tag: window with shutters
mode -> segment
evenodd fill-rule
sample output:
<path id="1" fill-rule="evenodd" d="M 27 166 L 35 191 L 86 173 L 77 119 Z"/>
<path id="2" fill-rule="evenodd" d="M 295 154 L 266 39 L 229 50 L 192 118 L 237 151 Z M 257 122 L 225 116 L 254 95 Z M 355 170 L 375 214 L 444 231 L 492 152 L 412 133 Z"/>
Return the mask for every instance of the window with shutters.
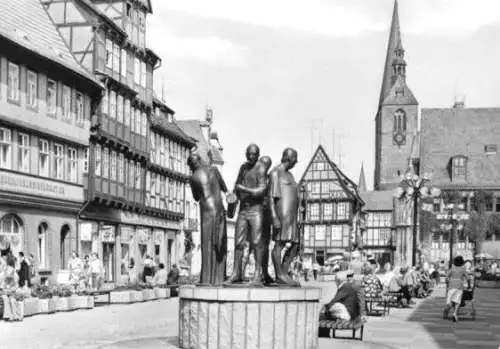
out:
<path id="1" fill-rule="evenodd" d="M 95 167 L 94 171 L 96 176 L 100 177 L 102 174 L 102 150 L 100 145 L 98 144 L 96 144 L 94 148 Z"/>
<path id="2" fill-rule="evenodd" d="M 125 163 L 124 154 L 122 153 L 120 153 L 118 159 L 118 182 L 121 184 L 125 184 Z"/>
<path id="3" fill-rule="evenodd" d="M 146 82 L 146 75 L 147 73 L 146 68 L 146 64 L 145 62 L 141 62 L 141 86 L 145 88 L 147 87 Z"/>
<path id="4" fill-rule="evenodd" d="M 130 119 L 130 126 L 131 132 L 135 132 L 135 121 L 136 109 L 132 107 L 131 106 Z"/>
<path id="5" fill-rule="evenodd" d="M 50 115 L 54 115 L 56 114 L 57 102 L 57 85 L 55 81 L 49 79 L 48 81 L 47 79 L 47 96 L 46 100 L 47 106 L 47 113 Z"/>
<path id="6" fill-rule="evenodd" d="M 116 96 L 116 92 L 112 90 L 111 89 L 109 96 L 109 106 L 110 104 L 109 110 L 109 114 L 110 118 L 115 119 L 116 117 L 116 101 L 117 103 Z"/>
<path id="7" fill-rule="evenodd" d="M 102 177 L 105 178 L 109 178 L 109 172 L 110 168 L 109 159 L 109 152 L 108 148 L 104 147 L 102 151 Z"/>
<path id="8" fill-rule="evenodd" d="M 113 68 L 113 42 L 109 39 L 107 37 L 106 42 L 106 66 L 111 69 Z"/>
<path id="9" fill-rule="evenodd" d="M 119 123 L 123 123 L 123 108 L 124 110 L 123 96 L 119 94 L 118 93 L 117 100 L 117 120 Z"/>
<path id="10" fill-rule="evenodd" d="M 122 49 L 121 52 L 121 75 L 124 77 L 126 77 L 127 73 L 127 57 L 128 59 L 127 51 L 124 49 Z"/>
<path id="11" fill-rule="evenodd" d="M 110 178 L 112 181 L 116 181 L 117 179 L 117 155 L 116 151 L 112 150 L 110 156 Z"/>
<path id="12" fill-rule="evenodd" d="M 140 135 L 142 131 L 142 127 L 141 112 L 139 109 L 136 109 L 135 112 L 135 122 L 136 120 L 135 130 L 136 134 Z"/>
<path id="13" fill-rule="evenodd" d="M 64 154 L 63 149 L 64 149 L 62 145 L 58 143 L 54 144 L 54 175 L 55 179 L 62 180 L 64 180 Z"/>
<path id="14" fill-rule="evenodd" d="M 141 64 L 139 58 L 135 57 L 134 60 L 134 83 L 138 85 L 140 85 L 141 81 Z"/>
<path id="15" fill-rule="evenodd" d="M 39 176 L 48 177 L 49 177 L 49 144 L 48 140 L 43 139 L 39 139 Z"/>
<path id="16" fill-rule="evenodd" d="M 38 84 L 38 76 L 35 72 L 28 70 L 27 77 L 27 105 L 32 108 L 36 108 L 37 107 L 38 97 L 38 92 L 37 88 Z"/>
<path id="17" fill-rule="evenodd" d="M 101 112 L 104 114 L 108 114 L 109 112 L 109 92 L 106 88 L 104 91 L 104 93 L 101 102 Z"/>
<path id="18" fill-rule="evenodd" d="M 78 92 L 76 94 L 76 120 L 77 124 L 83 124 L 84 122 L 85 117 L 84 102 L 84 98 L 82 94 Z"/>
<path id="19" fill-rule="evenodd" d="M 19 102 L 20 96 L 20 66 L 9 61 L 8 66 L 8 98 L 10 101 Z"/>
<path id="20" fill-rule="evenodd" d="M 147 135 L 147 120 L 147 115 L 144 111 L 141 115 L 142 126 L 141 129 L 141 133 L 145 138 Z"/>
<path id="21" fill-rule="evenodd" d="M 121 50 L 120 48 L 115 42 L 113 45 L 113 71 L 117 73 L 120 73 L 120 60 L 121 62 L 120 55 Z"/>
<path id="22" fill-rule="evenodd" d="M 140 190 L 141 188 L 141 168 L 140 164 L 136 164 L 136 175 L 135 188 Z"/>
<path id="23" fill-rule="evenodd" d="M 74 148 L 68 147 L 68 167 L 67 165 L 68 171 L 68 180 L 75 183 L 77 182 L 77 150 Z"/>
<path id="24" fill-rule="evenodd" d="M 28 134 L 18 133 L 18 151 L 17 149 L 18 155 L 17 160 L 18 170 L 24 172 L 30 172 L 30 138 Z"/>
<path id="25" fill-rule="evenodd" d="M 129 161 L 128 181 L 128 184 L 129 188 L 133 189 L 135 185 L 135 164 L 133 161 Z"/>
<path id="26" fill-rule="evenodd" d="M 129 99 L 125 99 L 124 112 L 124 123 L 126 127 L 130 127 L 130 101 Z"/>
<path id="27" fill-rule="evenodd" d="M 63 86 L 63 91 L 62 110 L 63 118 L 66 120 L 71 120 L 71 88 L 67 86 Z"/>

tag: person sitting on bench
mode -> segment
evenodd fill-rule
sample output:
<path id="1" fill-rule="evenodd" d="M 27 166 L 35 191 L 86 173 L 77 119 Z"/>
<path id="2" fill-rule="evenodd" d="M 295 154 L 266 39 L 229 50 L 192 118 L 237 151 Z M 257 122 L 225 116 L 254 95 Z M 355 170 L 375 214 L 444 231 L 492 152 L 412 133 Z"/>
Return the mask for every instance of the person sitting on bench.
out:
<path id="1" fill-rule="evenodd" d="M 355 283 L 348 281 L 348 279 L 352 279 L 353 275 L 353 272 L 348 272 L 346 276 L 347 278 L 336 275 L 337 291 L 335 295 L 331 301 L 325 305 L 325 316 L 334 320 L 338 319 L 347 321 L 356 319 L 361 316 L 364 308 L 362 304 L 362 288 Z"/>

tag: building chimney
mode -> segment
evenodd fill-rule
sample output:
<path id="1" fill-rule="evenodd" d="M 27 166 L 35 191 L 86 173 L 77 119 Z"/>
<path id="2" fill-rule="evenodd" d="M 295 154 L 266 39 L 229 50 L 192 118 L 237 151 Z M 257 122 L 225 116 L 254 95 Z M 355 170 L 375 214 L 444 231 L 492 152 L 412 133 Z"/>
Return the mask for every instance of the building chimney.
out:
<path id="1" fill-rule="evenodd" d="M 463 109 L 465 105 L 465 95 L 457 94 L 459 95 L 455 95 L 455 99 L 454 103 L 453 108 L 458 109 L 458 108 Z"/>

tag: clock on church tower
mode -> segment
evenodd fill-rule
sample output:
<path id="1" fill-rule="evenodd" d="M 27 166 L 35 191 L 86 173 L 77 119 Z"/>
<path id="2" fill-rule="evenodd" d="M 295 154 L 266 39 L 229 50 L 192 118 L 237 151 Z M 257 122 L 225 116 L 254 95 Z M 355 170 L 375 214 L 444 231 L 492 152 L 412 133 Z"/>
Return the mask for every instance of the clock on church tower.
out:
<path id="1" fill-rule="evenodd" d="M 403 109 L 399 109 L 394 113 L 393 130 L 393 144 L 400 146 L 405 144 L 406 142 L 406 131 L 407 127 L 406 122 L 406 114 Z"/>

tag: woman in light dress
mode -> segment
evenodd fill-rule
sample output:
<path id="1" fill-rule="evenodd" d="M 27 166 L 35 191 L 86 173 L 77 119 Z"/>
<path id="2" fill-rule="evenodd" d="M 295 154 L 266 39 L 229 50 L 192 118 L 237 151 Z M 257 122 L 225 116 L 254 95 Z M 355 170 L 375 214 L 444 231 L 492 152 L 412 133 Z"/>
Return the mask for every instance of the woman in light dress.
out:
<path id="1" fill-rule="evenodd" d="M 453 260 L 453 264 L 448 274 L 448 289 L 445 312 L 444 316 L 447 318 L 450 310 L 453 309 L 453 321 L 456 322 L 458 321 L 458 310 L 461 303 L 464 288 L 464 284 L 467 280 L 467 274 L 466 270 L 464 266 L 464 260 L 462 256 L 458 256 Z"/>
<path id="2" fill-rule="evenodd" d="M 7 320 L 20 321 L 23 319 L 23 314 L 19 303 L 11 293 L 15 293 L 18 287 L 18 275 L 15 268 L 16 264 L 15 259 L 11 254 L 5 257 L 1 257 L 2 261 L 0 263 L 0 287 L 6 294 L 1 295 L 4 305 L 3 319 Z"/>
<path id="3" fill-rule="evenodd" d="M 69 272 L 69 280 L 71 284 L 75 285 L 76 288 L 79 284 L 82 276 L 83 268 L 83 263 L 78 254 L 76 251 L 73 251 L 70 259 L 68 263 Z"/>

